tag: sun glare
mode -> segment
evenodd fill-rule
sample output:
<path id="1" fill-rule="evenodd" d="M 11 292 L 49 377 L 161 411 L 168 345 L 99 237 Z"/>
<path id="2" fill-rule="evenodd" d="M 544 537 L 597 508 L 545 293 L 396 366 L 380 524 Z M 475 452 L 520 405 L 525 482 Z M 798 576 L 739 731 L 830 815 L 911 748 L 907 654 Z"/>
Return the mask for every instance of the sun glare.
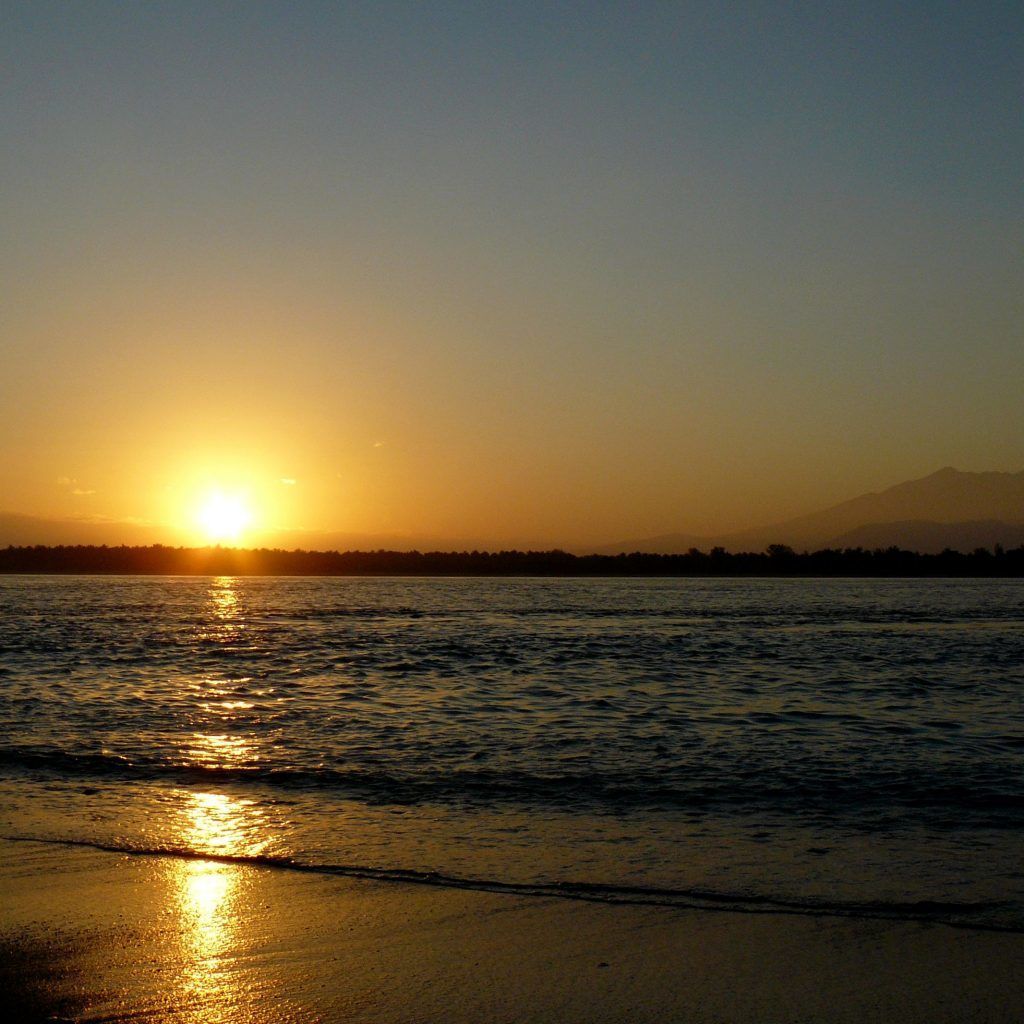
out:
<path id="1" fill-rule="evenodd" d="M 208 542 L 213 543 L 234 543 L 239 541 L 252 520 L 252 513 L 246 501 L 239 496 L 215 492 L 206 496 L 199 506 L 196 517 L 199 526 Z"/>

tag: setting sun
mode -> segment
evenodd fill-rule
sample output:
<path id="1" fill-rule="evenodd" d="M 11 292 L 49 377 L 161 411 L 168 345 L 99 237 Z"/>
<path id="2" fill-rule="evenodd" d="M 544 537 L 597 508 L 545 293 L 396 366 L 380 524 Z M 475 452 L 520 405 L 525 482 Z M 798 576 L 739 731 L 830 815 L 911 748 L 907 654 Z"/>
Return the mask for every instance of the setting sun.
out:
<path id="1" fill-rule="evenodd" d="M 230 495 L 219 492 L 209 493 L 202 501 L 196 515 L 196 520 L 206 539 L 209 543 L 238 542 L 253 519 L 252 513 L 245 499 L 237 495 Z"/>

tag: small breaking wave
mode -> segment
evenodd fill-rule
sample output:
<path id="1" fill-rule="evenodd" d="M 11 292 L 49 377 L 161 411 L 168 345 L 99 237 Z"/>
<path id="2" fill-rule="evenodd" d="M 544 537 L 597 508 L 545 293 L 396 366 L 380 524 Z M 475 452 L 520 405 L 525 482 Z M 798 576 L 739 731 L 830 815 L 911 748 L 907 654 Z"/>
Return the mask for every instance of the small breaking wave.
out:
<path id="1" fill-rule="evenodd" d="M 990 913 L 1008 905 L 1004 902 L 928 900 L 900 901 L 878 899 L 858 901 L 799 899 L 749 893 L 732 893 L 700 888 L 655 887 L 577 881 L 517 882 L 493 878 L 450 875 L 440 872 L 351 864 L 308 862 L 285 856 L 226 854 L 175 846 L 141 846 L 84 839 L 21 835 L 0 836 L 8 842 L 90 849 L 132 857 L 159 857 L 347 878 L 386 884 L 400 884 L 536 898 L 547 898 L 632 906 L 651 906 L 695 911 L 839 918 L 933 924 L 972 930 L 1024 934 L 1023 924 L 972 919 L 971 915 Z"/>

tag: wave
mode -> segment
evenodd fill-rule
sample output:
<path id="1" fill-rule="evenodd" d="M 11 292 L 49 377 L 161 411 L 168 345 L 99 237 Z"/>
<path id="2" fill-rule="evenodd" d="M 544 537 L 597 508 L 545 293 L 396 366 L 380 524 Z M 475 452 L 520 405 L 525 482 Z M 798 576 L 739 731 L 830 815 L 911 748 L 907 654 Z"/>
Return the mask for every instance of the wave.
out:
<path id="1" fill-rule="evenodd" d="M 289 623 L 337 620 L 478 619 L 483 615 L 495 619 L 527 620 L 568 618 L 574 621 L 618 619 L 625 623 L 638 619 L 663 620 L 676 626 L 712 622 L 721 625 L 763 625 L 779 628 L 778 607 L 746 604 L 739 607 L 708 607 L 693 603 L 652 607 L 648 605 L 618 605 L 606 607 L 578 604 L 461 606 L 429 607 L 375 605 L 371 606 L 347 605 L 297 608 L 273 607 L 254 615 L 252 622 Z M 954 617 L 943 609 L 923 610 L 916 606 L 899 607 L 897 614 L 891 608 L 877 609 L 860 605 L 830 606 L 817 610 L 795 610 L 787 616 L 783 629 L 795 626 L 866 627 L 881 625 L 902 629 L 908 624 L 940 626 L 954 628 L 959 624 L 986 622 L 1002 623 L 1019 621 L 1019 610 L 1015 608 L 958 608 Z M 194 623 L 207 625 L 208 620 L 197 617 Z"/>
<path id="2" fill-rule="evenodd" d="M 637 905 L 717 912 L 843 918 L 936 924 L 971 930 L 1024 934 L 1023 924 L 969 919 L 969 915 L 987 914 L 1009 906 L 1001 901 L 956 901 L 934 900 L 902 901 L 876 900 L 853 901 L 786 898 L 748 893 L 731 893 L 700 888 L 677 888 L 574 881 L 538 882 L 516 882 L 493 878 L 449 875 L 444 873 L 362 865 L 309 862 L 282 856 L 213 853 L 187 847 L 165 846 L 151 847 L 83 839 L 20 835 L 0 836 L 8 842 L 83 848 L 133 857 L 160 857 L 348 878 L 382 883 L 401 884 L 539 898 L 550 898 L 617 905 Z"/>
<path id="3" fill-rule="evenodd" d="M 0 747 L 0 771 L 32 773 L 60 778 L 211 786 L 250 785 L 280 790 L 324 793 L 379 804 L 411 805 L 430 803 L 464 804 L 485 807 L 501 804 L 538 805 L 572 811 L 674 811 L 688 813 L 782 813 L 790 816 L 834 818 L 837 813 L 852 823 L 860 813 L 868 818 L 913 812 L 935 825 L 954 827 L 962 823 L 1005 829 L 1024 829 L 1024 794 L 998 771 L 907 771 L 816 772 L 716 771 L 713 767 L 670 774 L 641 771 L 625 773 L 591 771 L 566 774 L 541 774 L 505 769 L 435 768 L 430 775 L 409 776 L 369 767 L 344 768 L 289 766 L 216 766 L 160 760 L 136 760 L 111 752 L 65 752 L 50 748 Z"/>

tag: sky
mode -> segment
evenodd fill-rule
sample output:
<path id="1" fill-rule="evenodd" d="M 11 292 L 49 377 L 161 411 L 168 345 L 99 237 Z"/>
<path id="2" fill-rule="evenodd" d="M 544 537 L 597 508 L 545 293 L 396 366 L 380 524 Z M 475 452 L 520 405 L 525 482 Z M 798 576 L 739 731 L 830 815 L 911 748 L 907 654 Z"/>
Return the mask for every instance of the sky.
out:
<path id="1" fill-rule="evenodd" d="M 782 519 L 951 465 L 967 470 L 1024 469 L 1024 340 L 1022 334 L 1024 6 L 1014 3 L 108 3 L 32 2 L 0 7 L 0 512 L 107 523 L 113 541 L 132 524 L 167 542 L 199 541 L 211 501 L 244 506 L 244 541 L 347 535 L 448 539 L 483 545 L 587 545 L 677 531 L 714 533 Z"/>

